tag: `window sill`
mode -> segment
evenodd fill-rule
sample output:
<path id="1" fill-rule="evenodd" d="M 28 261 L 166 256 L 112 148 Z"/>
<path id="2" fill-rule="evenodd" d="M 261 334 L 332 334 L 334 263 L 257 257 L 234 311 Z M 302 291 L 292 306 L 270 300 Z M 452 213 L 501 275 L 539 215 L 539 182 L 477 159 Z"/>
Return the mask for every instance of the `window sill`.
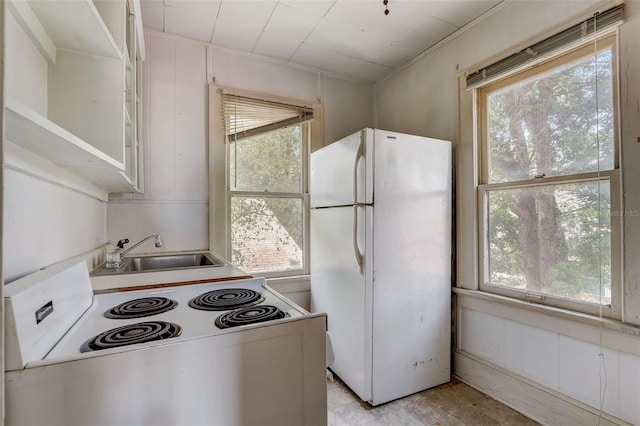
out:
<path id="1" fill-rule="evenodd" d="M 476 290 L 463 289 L 454 287 L 451 291 L 458 296 L 457 302 L 458 308 L 465 308 L 486 313 L 530 326 L 561 334 L 604 346 L 638 356 L 640 356 L 640 327 L 610 319 L 568 310 L 543 305 L 520 300 Z M 459 319 L 459 309 L 456 315 Z"/>

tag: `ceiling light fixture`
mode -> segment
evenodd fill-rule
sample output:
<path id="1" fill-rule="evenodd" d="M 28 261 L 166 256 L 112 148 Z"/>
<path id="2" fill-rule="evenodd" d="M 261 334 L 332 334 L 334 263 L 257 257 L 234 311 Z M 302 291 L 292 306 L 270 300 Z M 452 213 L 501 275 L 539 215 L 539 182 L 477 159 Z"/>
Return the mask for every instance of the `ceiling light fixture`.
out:
<path id="1" fill-rule="evenodd" d="M 387 15 L 389 14 L 388 5 L 388 0 L 383 0 L 383 4 L 385 5 L 385 9 L 384 14 Z"/>

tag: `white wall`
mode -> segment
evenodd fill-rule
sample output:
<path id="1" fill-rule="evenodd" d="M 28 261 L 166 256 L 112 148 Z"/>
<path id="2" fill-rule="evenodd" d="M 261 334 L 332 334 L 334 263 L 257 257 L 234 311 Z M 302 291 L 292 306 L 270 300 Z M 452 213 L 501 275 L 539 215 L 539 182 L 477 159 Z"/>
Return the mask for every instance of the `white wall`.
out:
<path id="1" fill-rule="evenodd" d="M 93 249 L 105 242 L 106 224 L 106 203 L 84 192 L 54 182 L 61 176 L 63 181 L 75 180 L 79 182 L 75 188 L 91 188 L 88 192 L 101 193 L 93 186 L 74 177 L 69 178 L 66 173 L 49 162 L 42 168 L 43 160 L 31 161 L 32 155 L 19 155 L 21 164 L 27 168 L 15 167 L 15 155 L 7 156 L 5 148 L 3 211 L 3 272 L 6 283 L 44 267 Z M 12 42 L 5 44 L 6 97 L 14 99 L 45 116 L 47 111 L 47 64 L 9 12 L 6 17 L 6 37 Z M 27 170 L 32 166 L 39 170 L 35 174 Z M 47 178 L 47 173 L 51 173 L 52 179 Z M 8 161 L 14 166 L 6 166 Z"/>
<path id="2" fill-rule="evenodd" d="M 106 203 L 78 192 L 5 167 L 4 180 L 3 262 L 5 282 L 9 282 L 41 268 L 91 250 L 105 242 Z"/>
<path id="3" fill-rule="evenodd" d="M 163 251 L 170 251 L 209 248 L 209 229 L 208 110 L 208 82 L 219 86 L 307 101 L 322 103 L 324 114 L 324 143 L 329 143 L 359 129 L 373 124 L 373 90 L 371 85 L 327 76 L 306 68 L 298 68 L 188 40 L 154 32 L 145 32 L 146 59 L 143 63 L 144 141 L 144 194 L 112 195 L 108 206 L 107 219 L 107 238 L 113 242 L 125 237 L 133 242 L 147 235 L 158 233 L 163 236 Z M 215 173 L 215 184 L 224 190 L 224 174 Z M 223 214 L 219 201 L 211 206 L 218 216 Z M 143 251 L 154 251 L 153 245 L 139 248 Z M 214 248 L 224 256 L 219 244 Z M 223 150 L 215 155 L 225 156 Z"/>
<path id="4" fill-rule="evenodd" d="M 476 289 L 475 194 L 477 160 L 470 123 L 471 98 L 468 92 L 459 92 L 458 79 L 461 72 L 475 65 L 495 59 L 535 38 L 576 19 L 591 16 L 599 2 L 591 1 L 519 1 L 507 3 L 495 13 L 394 75 L 376 83 L 375 90 L 377 127 L 453 140 L 457 154 L 457 286 L 465 288 Z M 458 352 L 486 361 L 494 371 L 521 385 L 528 380 L 574 405 L 583 403 L 586 411 L 599 409 L 600 388 L 593 386 L 599 372 L 590 367 L 599 363 L 600 342 L 588 339 L 580 332 L 584 327 L 576 321 L 562 333 L 549 331 L 542 324 L 551 329 L 559 323 L 558 315 L 538 314 L 543 320 L 524 326 L 516 318 L 528 316 L 528 310 L 516 307 L 511 310 L 511 316 L 504 315 L 493 308 L 479 314 L 459 308 L 460 321 L 457 328 Z M 640 89 L 640 1 L 632 0 L 625 4 L 625 22 L 620 28 L 620 48 L 622 165 L 625 184 L 624 202 L 626 211 L 640 212 L 640 191 L 636 191 L 635 184 L 640 178 L 640 145 L 635 141 L 640 132 L 640 111 L 637 107 Z M 619 324 L 603 331 L 605 359 L 610 368 L 608 372 L 609 384 L 604 407 L 607 413 L 640 425 L 640 390 L 637 385 L 640 354 L 635 348 L 640 347 L 640 334 L 636 329 Z M 640 248 L 640 217 L 629 215 L 625 220 L 624 236 L 625 250 L 624 274 L 625 302 L 625 322 L 640 324 L 640 263 L 636 254 Z M 500 393 L 500 385 L 492 387 L 486 378 L 474 383 L 486 391 L 525 411 L 532 408 L 520 399 L 509 400 L 509 392 Z M 465 365 L 456 371 L 471 382 L 473 377 Z M 581 376 L 576 373 L 576 366 L 589 366 Z M 538 401 L 536 409 L 543 411 L 548 408 Z M 541 358 L 530 359 L 535 353 L 550 359 Z M 464 299 L 471 299 L 472 295 L 465 294 Z"/>

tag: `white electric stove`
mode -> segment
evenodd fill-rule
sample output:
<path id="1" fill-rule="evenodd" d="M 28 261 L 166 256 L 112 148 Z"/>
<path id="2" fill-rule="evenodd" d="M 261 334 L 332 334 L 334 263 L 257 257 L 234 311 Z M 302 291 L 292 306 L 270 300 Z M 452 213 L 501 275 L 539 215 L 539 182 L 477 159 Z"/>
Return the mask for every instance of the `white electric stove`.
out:
<path id="1" fill-rule="evenodd" d="M 5 289 L 6 325 L 6 424 L 99 424 L 110 425 L 181 424 L 238 425 L 242 424 L 281 425 L 286 424 L 307 425 L 326 424 L 325 335 L 325 314 L 311 314 L 269 288 L 261 278 L 148 288 L 93 295 L 85 263 L 48 268 L 7 285 Z"/>

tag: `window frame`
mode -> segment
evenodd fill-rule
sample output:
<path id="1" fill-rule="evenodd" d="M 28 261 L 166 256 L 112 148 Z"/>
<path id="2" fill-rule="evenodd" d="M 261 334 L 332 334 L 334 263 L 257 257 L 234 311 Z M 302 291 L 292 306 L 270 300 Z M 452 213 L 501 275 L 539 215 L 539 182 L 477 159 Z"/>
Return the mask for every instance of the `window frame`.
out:
<path id="1" fill-rule="evenodd" d="M 516 70 L 473 89 L 473 94 L 475 107 L 474 118 L 476 143 L 478 155 L 478 181 L 476 198 L 478 217 L 478 290 L 485 292 L 559 308 L 616 319 L 621 319 L 622 293 L 622 215 L 613 213 L 622 211 L 622 196 L 620 162 L 619 77 L 618 41 L 617 30 L 603 34 L 553 55 L 523 69 Z M 583 182 L 609 181 L 610 191 L 611 251 L 611 305 L 602 305 L 546 294 L 542 294 L 490 284 L 488 279 L 489 269 L 488 212 L 488 194 L 495 190 L 526 188 L 544 185 Z M 594 54 L 594 44 L 599 51 L 609 47 L 612 53 L 613 117 L 614 123 L 613 127 L 614 159 L 613 169 L 600 171 L 548 177 L 535 177 L 530 179 L 495 183 L 489 183 L 489 161 L 487 114 L 487 95 L 495 91 L 588 56 Z"/>
<path id="2" fill-rule="evenodd" d="M 302 204 L 302 221 L 303 245 L 302 268 L 289 270 L 262 272 L 248 272 L 255 276 L 261 276 L 267 278 L 275 278 L 305 275 L 309 274 L 309 160 L 312 136 L 312 121 L 294 124 L 301 127 L 301 188 L 301 192 L 244 191 L 231 189 L 230 173 L 231 148 L 235 142 L 227 139 L 226 148 L 225 171 L 225 187 L 226 209 L 225 213 L 227 258 L 231 261 L 233 248 L 232 243 L 232 225 L 231 221 L 232 197 L 279 198 L 301 199 Z"/>

